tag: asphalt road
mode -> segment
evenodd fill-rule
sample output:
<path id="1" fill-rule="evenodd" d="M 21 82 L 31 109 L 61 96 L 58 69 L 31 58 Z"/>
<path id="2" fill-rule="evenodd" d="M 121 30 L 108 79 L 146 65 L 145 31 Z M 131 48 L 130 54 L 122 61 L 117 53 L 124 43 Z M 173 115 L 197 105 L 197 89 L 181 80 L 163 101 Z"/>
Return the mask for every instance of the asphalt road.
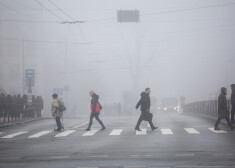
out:
<path id="1" fill-rule="evenodd" d="M 214 132 L 212 129 L 215 121 L 203 117 L 183 114 L 172 112 L 167 112 L 163 113 L 158 113 L 154 114 L 154 124 L 160 128 L 153 131 L 149 128 L 147 122 L 143 121 L 141 125 L 142 132 L 136 132 L 134 128 L 139 116 L 110 117 L 100 116 L 107 128 L 104 132 L 100 130 L 101 128 L 95 120 L 90 133 L 84 130 L 87 126 L 88 118 L 76 118 L 64 119 L 65 130 L 61 132 L 53 132 L 54 120 L 50 119 L 46 119 L 25 124 L 1 129 L 0 132 L 0 167 L 3 168 L 90 168 L 185 168 L 235 168 L 235 131 L 230 131 L 226 125 L 221 125 L 224 131 Z"/>

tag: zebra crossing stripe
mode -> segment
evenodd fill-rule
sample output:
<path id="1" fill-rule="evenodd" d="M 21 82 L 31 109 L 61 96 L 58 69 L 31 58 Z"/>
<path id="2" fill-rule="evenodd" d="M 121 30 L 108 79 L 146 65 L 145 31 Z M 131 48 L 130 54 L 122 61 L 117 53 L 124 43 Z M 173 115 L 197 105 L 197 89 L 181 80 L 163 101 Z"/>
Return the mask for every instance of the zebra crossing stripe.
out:
<path id="1" fill-rule="evenodd" d="M 92 136 L 99 130 L 90 130 L 92 131 L 88 131 L 81 136 Z"/>
<path id="2" fill-rule="evenodd" d="M 34 134 L 28 137 L 29 138 L 37 138 L 47 134 L 53 131 L 41 131 L 41 132 Z"/>
<path id="3" fill-rule="evenodd" d="M 55 137 L 63 137 L 67 136 L 72 133 L 76 131 L 77 130 L 68 130 L 66 131 L 65 131 L 56 135 Z"/>
<path id="4" fill-rule="evenodd" d="M 196 129 L 192 128 L 184 128 L 185 130 L 186 131 L 190 134 L 200 134 Z"/>
<path id="5" fill-rule="evenodd" d="M 123 130 L 124 129 L 113 129 L 113 130 L 109 135 L 113 136 L 114 135 L 120 135 Z"/>
<path id="6" fill-rule="evenodd" d="M 12 134 L 2 137 L 3 138 L 11 138 L 24 134 L 28 132 L 29 131 L 22 131 Z"/>
<path id="7" fill-rule="evenodd" d="M 214 130 L 214 128 L 207 128 L 213 132 L 218 133 L 228 133 L 226 131 L 220 130 Z"/>
<path id="8" fill-rule="evenodd" d="M 145 129 L 140 129 L 143 131 L 140 131 L 136 130 L 136 135 L 146 135 L 147 134 L 147 130 Z"/>
<path id="9" fill-rule="evenodd" d="M 170 129 L 161 129 L 162 134 L 167 135 L 173 134 L 172 130 Z"/>

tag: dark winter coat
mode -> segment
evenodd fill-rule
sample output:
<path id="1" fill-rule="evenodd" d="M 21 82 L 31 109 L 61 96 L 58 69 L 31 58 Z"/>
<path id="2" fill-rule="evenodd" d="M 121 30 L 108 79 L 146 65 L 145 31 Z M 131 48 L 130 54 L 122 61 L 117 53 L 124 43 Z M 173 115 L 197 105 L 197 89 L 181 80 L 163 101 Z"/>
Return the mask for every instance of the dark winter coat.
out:
<path id="1" fill-rule="evenodd" d="M 235 89 L 232 90 L 231 99 L 231 103 L 234 108 L 235 106 Z"/>
<path id="2" fill-rule="evenodd" d="M 227 106 L 226 93 L 223 91 L 221 91 L 221 92 L 218 99 L 218 111 L 225 110 L 227 110 Z"/>
<path id="3" fill-rule="evenodd" d="M 141 95 L 141 97 L 136 106 L 136 109 L 140 108 L 138 107 L 141 106 L 141 111 L 144 112 L 148 111 L 149 113 L 151 102 L 150 101 L 150 97 L 148 93 L 144 92 L 142 92 Z"/>
<path id="4" fill-rule="evenodd" d="M 91 103 L 91 105 L 93 105 L 92 113 L 95 113 L 96 103 L 98 103 L 99 96 L 98 95 L 94 93 L 92 96 Z"/>

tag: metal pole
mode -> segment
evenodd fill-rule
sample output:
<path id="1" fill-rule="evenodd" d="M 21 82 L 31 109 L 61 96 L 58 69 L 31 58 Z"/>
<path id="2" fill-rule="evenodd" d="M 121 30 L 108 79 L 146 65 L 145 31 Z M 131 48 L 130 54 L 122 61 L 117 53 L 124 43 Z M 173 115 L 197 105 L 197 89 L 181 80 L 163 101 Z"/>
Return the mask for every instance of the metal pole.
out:
<path id="1" fill-rule="evenodd" d="M 22 96 L 24 94 L 25 84 L 25 64 L 24 49 L 24 39 L 23 37 L 22 44 Z"/>

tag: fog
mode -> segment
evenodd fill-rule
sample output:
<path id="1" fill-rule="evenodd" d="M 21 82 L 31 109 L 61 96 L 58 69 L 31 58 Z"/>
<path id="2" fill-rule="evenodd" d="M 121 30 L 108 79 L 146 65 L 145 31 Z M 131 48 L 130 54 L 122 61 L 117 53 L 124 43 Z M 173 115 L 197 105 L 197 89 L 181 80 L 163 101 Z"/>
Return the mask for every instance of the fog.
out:
<path id="1" fill-rule="evenodd" d="M 190 102 L 213 99 L 217 96 L 221 86 L 227 87 L 230 95 L 230 84 L 235 82 L 234 68 L 235 64 L 235 0 L 229 0 L 180 0 L 176 1 L 164 0 L 82 0 L 0 0 L 0 85 L 9 94 L 26 93 L 25 80 L 25 69 L 35 69 L 35 84 L 33 91 L 34 95 L 43 95 L 45 105 L 44 116 L 50 114 L 51 96 L 54 88 L 63 88 L 68 85 L 69 90 L 60 95 L 67 104 L 69 114 L 77 115 L 88 113 L 90 100 L 89 91 L 94 90 L 100 97 L 100 103 L 105 104 L 123 102 L 123 93 L 132 92 L 135 100 L 140 98 L 140 92 L 147 87 L 151 88 L 151 95 L 156 97 L 159 103 L 163 97 L 186 97 L 186 103 Z M 140 14 L 139 21 L 135 23 L 117 22 L 117 10 L 138 10 Z"/>

